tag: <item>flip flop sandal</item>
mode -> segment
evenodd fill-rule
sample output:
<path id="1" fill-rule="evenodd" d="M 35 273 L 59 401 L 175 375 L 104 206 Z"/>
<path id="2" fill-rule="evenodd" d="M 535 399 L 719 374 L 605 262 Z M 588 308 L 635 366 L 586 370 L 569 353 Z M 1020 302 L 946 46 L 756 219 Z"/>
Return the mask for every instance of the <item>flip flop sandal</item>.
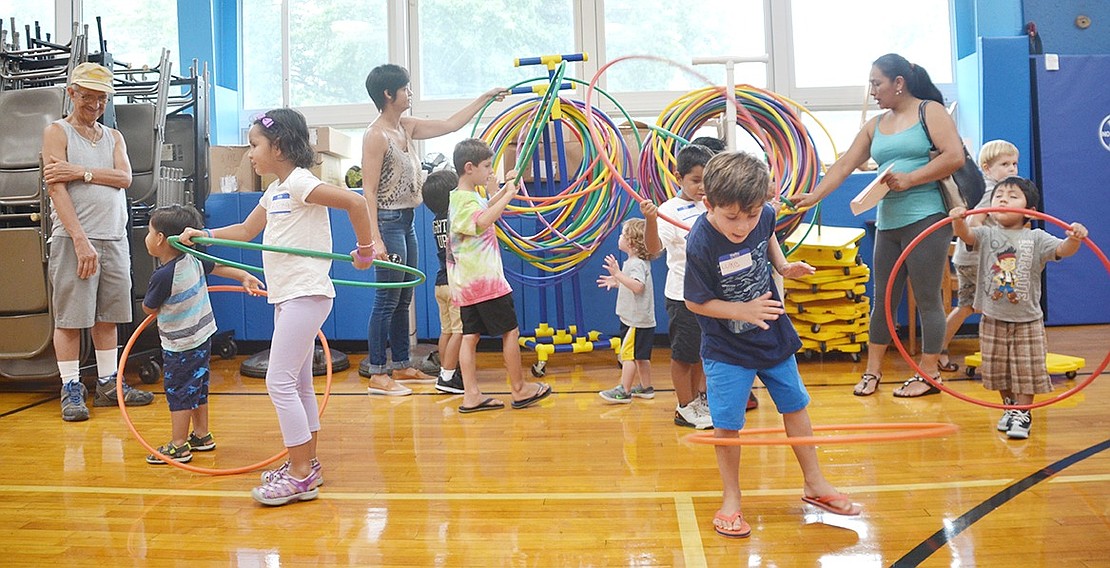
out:
<path id="1" fill-rule="evenodd" d="M 469 407 L 462 405 L 458 407 L 458 413 L 472 413 L 491 410 L 498 410 L 504 408 L 504 404 L 500 401 L 491 397 L 487 397 L 480 403 L 478 405 Z"/>
<path id="2" fill-rule="evenodd" d="M 923 378 L 917 375 L 915 375 L 904 382 L 901 388 L 906 388 L 913 383 L 918 382 L 926 383 L 928 385 L 928 389 L 918 394 L 900 394 L 894 391 L 893 396 L 901 398 L 914 398 L 941 393 L 940 389 L 927 381 Z"/>
<path id="3" fill-rule="evenodd" d="M 521 400 L 512 402 L 511 405 L 513 409 L 522 409 L 530 406 L 549 396 L 552 392 L 552 388 L 548 385 L 544 383 L 537 383 L 541 386 L 539 392 L 531 397 Z"/>
<path id="4" fill-rule="evenodd" d="M 714 529 L 719 535 L 729 538 L 745 538 L 750 536 L 751 532 L 751 527 L 743 518 L 741 512 L 737 511 L 734 515 L 727 516 L 719 512 L 715 514 L 714 521 L 720 521 L 731 527 L 738 519 L 740 522 L 739 528 L 729 528 L 718 526 L 716 522 L 713 523 Z"/>
<path id="5" fill-rule="evenodd" d="M 861 376 L 861 381 L 864 381 L 863 389 L 867 389 L 873 380 L 874 384 L 874 388 L 868 392 L 864 390 L 853 390 L 853 395 L 863 397 L 872 395 L 876 392 L 881 379 L 881 375 L 879 376 L 870 373 L 866 373 Z"/>
<path id="6" fill-rule="evenodd" d="M 849 497 L 845 495 L 837 493 L 824 496 L 812 497 L 803 495 L 801 499 L 804 502 L 834 514 L 849 516 L 855 516 L 861 513 L 862 507 L 851 502 Z M 847 508 L 836 508 L 831 503 L 835 501 L 844 501 L 848 502 Z"/>
<path id="7" fill-rule="evenodd" d="M 938 361 L 938 370 L 942 372 L 950 372 L 948 373 L 958 372 L 960 369 L 960 365 L 950 360 L 947 364 L 940 364 Z"/>

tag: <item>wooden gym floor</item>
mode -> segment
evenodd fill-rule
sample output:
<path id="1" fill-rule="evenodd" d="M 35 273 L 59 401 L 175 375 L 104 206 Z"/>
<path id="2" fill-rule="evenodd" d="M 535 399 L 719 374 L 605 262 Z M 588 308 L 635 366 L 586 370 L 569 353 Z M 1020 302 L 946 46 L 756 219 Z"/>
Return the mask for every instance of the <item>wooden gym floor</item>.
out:
<path id="1" fill-rule="evenodd" d="M 801 475 L 788 447 L 746 447 L 742 455 L 743 509 L 754 531 L 749 539 L 727 540 L 715 534 L 710 521 L 719 503 L 720 485 L 712 447 L 683 443 L 688 430 L 673 426 L 667 349 L 656 349 L 653 369 L 658 397 L 624 406 L 606 406 L 595 391 L 614 385 L 619 375 L 611 353 L 553 356 L 546 377 L 557 393 L 533 408 L 458 415 L 459 396 L 436 394 L 431 385 L 414 385 L 414 397 L 368 397 L 355 369 L 362 354 L 351 355 L 352 369 L 335 376 L 321 431 L 319 453 L 326 480 L 318 500 L 275 508 L 258 505 L 248 496 L 258 473 L 215 477 L 144 463 L 146 452 L 128 431 L 117 408 L 93 408 L 90 422 L 62 423 L 56 381 L 0 383 L 0 565 L 7 566 L 661 566 L 875 567 L 880 566 L 1106 566 L 1110 551 L 1110 385 L 1104 377 L 1068 400 L 1034 412 L 1032 438 L 1015 442 L 993 428 L 1000 413 L 942 395 L 906 400 L 890 396 L 897 381 L 909 376 L 907 364 L 892 356 L 876 397 L 853 397 L 850 390 L 864 367 L 837 354 L 800 364 L 814 401 L 809 410 L 816 425 L 898 422 L 949 422 L 961 427 L 957 434 L 941 439 L 818 447 L 829 480 L 865 507 L 858 519 L 826 514 L 801 502 Z M 196 454 L 192 466 L 230 468 L 257 462 L 280 450 L 280 433 L 262 380 L 239 376 L 239 359 L 214 362 L 210 406 L 217 451 Z M 1050 328 L 1050 350 L 1088 359 L 1077 380 L 1083 381 L 1106 355 L 1110 326 Z M 153 405 L 129 411 L 141 433 L 154 445 L 168 440 L 169 422 L 163 395 Z M 488 393 L 506 392 L 497 352 L 480 354 L 482 384 Z M 747 416 L 750 428 L 782 425 L 764 388 L 758 389 L 761 406 Z M 951 387 L 973 396 L 995 400 L 973 380 L 949 380 Z M 973 338 L 953 343 L 957 362 L 976 347 Z M 1058 392 L 1077 383 L 1060 379 Z"/>

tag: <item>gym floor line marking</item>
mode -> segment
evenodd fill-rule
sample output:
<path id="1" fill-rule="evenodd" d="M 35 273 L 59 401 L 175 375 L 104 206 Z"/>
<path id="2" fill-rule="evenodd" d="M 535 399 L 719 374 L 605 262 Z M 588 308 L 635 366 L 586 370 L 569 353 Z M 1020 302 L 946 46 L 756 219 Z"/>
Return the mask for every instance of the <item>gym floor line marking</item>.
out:
<path id="1" fill-rule="evenodd" d="M 707 567 L 707 561 L 705 555 L 692 497 L 688 496 L 681 497 L 675 496 L 674 501 L 684 559 L 684 565 L 688 568 L 702 568 Z"/>
<path id="2" fill-rule="evenodd" d="M 1010 484 L 954 520 L 945 520 L 944 526 L 893 563 L 891 568 L 903 568 L 916 567 L 931 557 L 936 551 L 945 546 L 961 533 L 998 508 L 1041 483 L 1050 483 L 1060 477 L 1058 473 L 1086 459 L 1110 448 L 1110 438 L 1101 442 L 1079 451 L 1048 465 Z"/>
<path id="3" fill-rule="evenodd" d="M 721 491 L 675 491 L 614 493 L 610 492 L 596 493 L 544 493 L 528 492 L 486 493 L 408 493 L 358 492 L 327 490 L 320 498 L 340 500 L 425 501 L 443 500 L 460 501 L 505 501 L 566 500 L 645 499 L 649 500 L 719 498 Z M 227 490 L 212 490 L 86 486 L 0 485 L 0 493 L 28 492 L 52 494 L 76 493 L 81 494 L 157 496 L 230 497 L 250 498 L 247 489 Z M 1008 486 L 1018 481 L 1011 479 L 972 480 L 935 483 L 845 486 L 839 489 L 850 494 L 940 490 Z M 1075 476 L 1061 476 L 1050 479 L 1045 483 L 1087 483 L 1110 482 L 1110 473 Z M 800 488 L 784 489 L 746 489 L 743 494 L 754 497 L 777 496 L 795 496 L 800 494 Z"/>

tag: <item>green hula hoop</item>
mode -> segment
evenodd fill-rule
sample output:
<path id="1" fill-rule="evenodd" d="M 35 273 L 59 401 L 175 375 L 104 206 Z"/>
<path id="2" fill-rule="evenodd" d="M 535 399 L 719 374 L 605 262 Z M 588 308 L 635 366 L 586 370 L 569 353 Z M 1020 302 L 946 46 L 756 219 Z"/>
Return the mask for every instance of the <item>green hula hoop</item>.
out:
<path id="1" fill-rule="evenodd" d="M 350 254 L 344 254 L 275 246 L 256 243 L 206 237 L 195 237 L 191 240 L 197 244 L 216 246 L 228 246 L 234 248 L 289 254 L 306 257 L 349 262 L 354 260 Z M 419 270 L 409 266 L 375 259 L 372 263 L 373 267 L 396 270 L 416 277 L 416 279 L 397 282 L 373 282 L 337 279 L 332 279 L 333 284 L 346 286 L 390 289 L 414 287 L 424 282 L 427 276 Z M 230 266 L 257 273 L 264 273 L 262 268 L 216 257 L 181 244 L 178 236 L 170 236 L 168 242 L 176 249 L 191 255 L 223 265 Z"/>

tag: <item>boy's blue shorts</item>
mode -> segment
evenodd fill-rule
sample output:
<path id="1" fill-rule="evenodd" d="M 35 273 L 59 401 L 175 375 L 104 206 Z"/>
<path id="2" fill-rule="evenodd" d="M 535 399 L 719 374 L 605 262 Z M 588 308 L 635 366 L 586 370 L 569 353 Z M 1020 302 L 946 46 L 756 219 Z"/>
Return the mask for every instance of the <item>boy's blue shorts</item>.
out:
<path id="1" fill-rule="evenodd" d="M 164 388 L 168 405 L 171 411 L 191 410 L 207 403 L 209 390 L 211 339 L 207 339 L 201 346 L 183 352 L 163 351 Z"/>
<path id="2" fill-rule="evenodd" d="M 802 382 L 795 357 L 791 355 L 774 367 L 757 370 L 709 359 L 703 359 L 703 367 L 706 374 L 708 403 L 714 428 L 725 430 L 741 430 L 745 424 L 746 404 L 757 373 L 765 385 L 780 415 L 805 409 L 811 400 Z"/>

